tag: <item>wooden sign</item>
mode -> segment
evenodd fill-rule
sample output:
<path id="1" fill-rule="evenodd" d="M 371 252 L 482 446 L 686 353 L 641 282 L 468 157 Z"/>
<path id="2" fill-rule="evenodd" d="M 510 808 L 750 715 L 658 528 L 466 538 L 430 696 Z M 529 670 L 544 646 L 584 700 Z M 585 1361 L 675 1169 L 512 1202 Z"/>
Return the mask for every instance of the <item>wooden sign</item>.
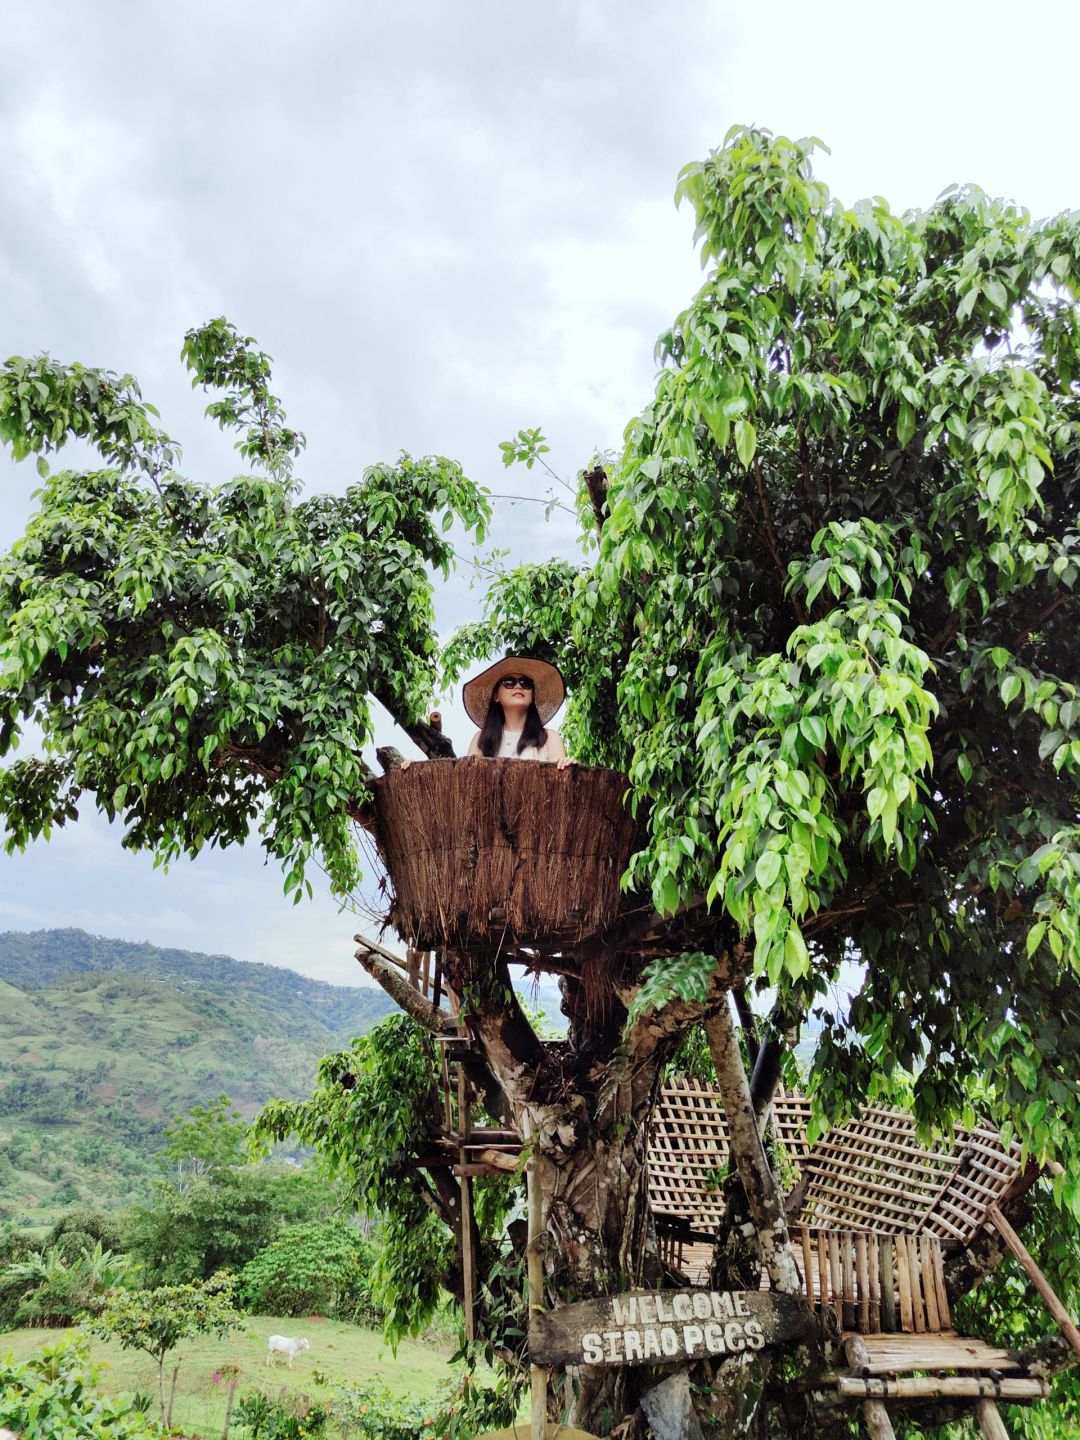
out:
<path id="1" fill-rule="evenodd" d="M 689 1290 L 637 1291 L 563 1306 L 551 1312 L 535 1312 L 530 1326 L 529 1347 L 532 1360 L 541 1365 L 626 1365 L 675 1362 L 759 1350 L 811 1332 L 817 1324 L 806 1300 L 760 1291 L 719 1292 L 693 1288 Z"/>

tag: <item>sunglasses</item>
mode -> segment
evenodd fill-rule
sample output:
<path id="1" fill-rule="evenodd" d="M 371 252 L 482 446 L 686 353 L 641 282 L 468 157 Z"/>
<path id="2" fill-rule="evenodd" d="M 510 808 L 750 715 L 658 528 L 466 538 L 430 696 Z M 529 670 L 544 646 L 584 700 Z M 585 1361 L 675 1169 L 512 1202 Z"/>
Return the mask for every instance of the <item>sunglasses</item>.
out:
<path id="1" fill-rule="evenodd" d="M 501 688 L 511 689 L 519 687 L 530 691 L 534 689 L 534 683 L 531 677 L 527 676 L 515 677 L 507 675 L 501 678 L 499 684 Z"/>

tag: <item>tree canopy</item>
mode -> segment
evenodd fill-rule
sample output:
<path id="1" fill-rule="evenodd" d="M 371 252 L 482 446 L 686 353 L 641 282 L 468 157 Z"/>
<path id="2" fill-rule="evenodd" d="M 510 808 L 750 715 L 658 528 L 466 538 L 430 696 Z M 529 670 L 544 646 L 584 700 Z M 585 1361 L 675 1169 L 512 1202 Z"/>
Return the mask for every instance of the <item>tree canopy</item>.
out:
<path id="1" fill-rule="evenodd" d="M 266 470 L 212 486 L 187 480 L 175 467 L 180 455 L 131 377 L 40 358 L 9 360 L 0 372 L 0 435 L 18 459 L 37 453 L 43 477 L 36 514 L 0 569 L 2 672 L 0 754 L 9 755 L 28 722 L 41 727 L 45 754 L 10 762 L 0 783 L 8 846 L 21 846 L 75 815 L 79 796 L 89 793 L 109 817 L 123 816 L 127 846 L 151 850 L 161 862 L 245 839 L 253 825 L 286 871 L 286 889 L 300 897 L 307 863 L 316 851 L 339 891 L 352 889 L 360 874 L 348 817 L 361 813 L 366 782 L 361 750 L 372 735 L 372 703 L 379 700 L 406 723 L 421 714 L 437 673 L 431 571 L 447 572 L 454 552 L 445 532 L 457 521 L 481 536 L 490 512 L 487 499 L 453 462 L 438 457 L 373 466 L 340 494 L 300 498 L 290 467 L 303 438 L 285 426 L 283 409 L 269 391 L 269 359 L 221 319 L 188 333 L 182 351 L 196 383 L 224 392 L 207 410 L 222 426 L 239 430 L 238 450 Z M 105 464 L 91 471 L 48 470 L 48 458 L 74 437 L 91 442 Z"/>
<path id="2" fill-rule="evenodd" d="M 610 478 L 593 562 L 576 570 L 562 562 L 520 568 L 492 587 L 485 621 L 454 638 L 451 671 L 502 644 L 535 650 L 563 666 L 573 693 L 565 728 L 575 755 L 626 769 L 650 811 L 650 839 L 631 869 L 665 913 L 704 894 L 753 946 L 753 974 L 779 992 L 782 1012 L 800 1019 L 817 1002 L 824 1028 L 814 1076 L 823 1116 L 912 1072 L 917 1114 L 933 1123 L 979 1099 L 1038 1152 L 1070 1161 L 1059 1191 L 1080 1217 L 1079 1093 L 1073 1060 L 1080 1040 L 1080 706 L 1077 623 L 1080 378 L 1080 213 L 1035 224 L 1023 210 L 969 187 L 947 191 L 929 210 L 896 216 L 881 199 L 844 207 L 811 172 L 814 145 L 736 129 L 718 152 L 682 172 L 677 195 L 693 207 L 707 278 L 657 347 L 661 368 L 652 402 L 630 424 Z M 698 994 L 712 959 L 661 967 L 655 994 Z M 834 993 L 843 960 L 861 961 L 864 978 L 848 1004 Z"/>
<path id="3" fill-rule="evenodd" d="M 697 1021 L 712 1021 L 737 971 L 772 1004 L 772 1044 L 816 1017 L 813 1133 L 856 1102 L 905 1094 L 932 1126 L 977 1107 L 1017 1134 L 1034 1157 L 1061 1161 L 1055 1197 L 1080 1219 L 1080 631 L 1076 585 L 1080 564 L 1080 212 L 1043 222 L 972 187 L 948 190 L 927 209 L 895 216 L 881 198 L 846 207 L 813 174 L 815 143 L 737 127 L 715 153 L 683 170 L 677 196 L 694 210 L 705 279 L 659 344 L 656 390 L 611 458 L 577 477 L 583 558 L 518 565 L 492 581 L 480 620 L 455 635 L 442 659 L 446 679 L 504 647 L 558 662 L 572 690 L 564 730 L 577 760 L 625 770 L 648 832 L 626 878 L 665 915 L 711 913 L 710 949 L 672 954 L 626 976 L 604 1018 L 574 1005 L 574 980 L 562 980 L 571 1030 L 562 1049 L 542 1048 L 502 974 L 469 998 L 468 1024 L 515 1123 L 545 1089 L 555 1165 L 574 1165 L 602 1137 L 606 1162 L 561 1191 L 567 1235 L 589 1221 L 609 1279 L 627 1264 L 641 1162 L 628 1116 L 646 1117 L 662 1061 Z M 42 756 L 11 761 L 0 775 L 8 847 L 23 845 L 71 817 L 82 794 L 125 821 L 127 842 L 166 860 L 259 832 L 297 899 L 314 854 L 344 892 L 358 877 L 358 826 L 371 826 L 364 758 L 375 702 L 387 707 L 429 756 L 448 747 L 422 719 L 439 671 L 430 577 L 453 563 L 453 527 L 484 535 L 489 496 L 442 457 L 375 465 L 339 495 L 300 495 L 290 468 L 303 442 L 271 392 L 268 358 L 221 319 L 188 334 L 183 357 L 260 475 L 207 486 L 180 476 L 178 453 L 130 377 L 19 357 L 0 369 L 0 436 L 18 457 L 39 455 L 45 480 L 27 533 L 0 564 L 0 751 L 7 756 L 32 722 L 45 738 Z M 398 1328 L 414 1324 L 444 1241 L 442 1198 L 401 1167 L 433 1071 L 413 1032 L 398 1053 L 373 1041 L 348 1058 L 351 1092 L 326 1068 L 314 1104 L 272 1112 L 268 1128 L 318 1135 L 359 1199 L 400 1217 Z M 73 436 L 91 441 L 104 464 L 87 472 L 48 471 L 48 458 Z M 503 446 L 509 463 L 541 456 L 536 429 Z M 628 1054 L 636 1057 L 624 1115 L 609 1079 Z M 360 1107 L 376 1148 L 361 1154 L 349 1129 Z"/>

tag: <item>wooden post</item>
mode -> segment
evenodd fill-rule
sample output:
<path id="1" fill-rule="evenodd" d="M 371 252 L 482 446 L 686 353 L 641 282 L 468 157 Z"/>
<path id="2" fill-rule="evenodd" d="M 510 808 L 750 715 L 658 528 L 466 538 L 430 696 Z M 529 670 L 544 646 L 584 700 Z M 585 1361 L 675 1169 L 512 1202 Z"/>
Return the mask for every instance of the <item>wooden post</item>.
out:
<path id="1" fill-rule="evenodd" d="M 534 1310 L 543 1310 L 544 1292 L 542 1247 L 544 1232 L 541 1179 L 536 1157 L 534 1152 L 529 1158 L 526 1179 L 528 1223 L 527 1264 L 527 1309 L 530 1320 Z M 531 1440 L 547 1440 L 547 1388 L 548 1372 L 545 1367 L 532 1364 L 530 1370 L 531 1408 Z M 533 1135 L 531 1118 L 526 1111 L 523 1117 L 523 1138 L 527 1144 Z"/>
<path id="2" fill-rule="evenodd" d="M 471 1117 L 468 1084 L 464 1066 L 459 1063 L 457 1067 L 458 1092 L 459 1170 L 462 1277 L 463 1283 L 465 1335 L 468 1342 L 476 1339 L 475 1301 L 476 1295 L 476 1260 L 473 1243 L 473 1213 L 470 1175 L 466 1169 L 467 1157 L 466 1147 L 471 1133 Z"/>
<path id="3" fill-rule="evenodd" d="M 860 1407 L 867 1431 L 872 1440 L 897 1440 L 887 1411 L 881 1400 L 866 1400 Z M 870 1355 L 860 1336 L 849 1336 L 844 1342 L 845 1355 L 853 1369 L 862 1370 L 870 1366 Z"/>
<path id="4" fill-rule="evenodd" d="M 1002 1236 L 1043 1299 L 1066 1339 L 1075 1352 L 1080 1356 L 1080 1332 L 1034 1260 L 1012 1227 L 997 1206 L 992 1204 L 988 1207 L 987 1216 Z"/>
<path id="5" fill-rule="evenodd" d="M 976 1409 L 976 1415 L 980 1430 L 985 1440 L 1009 1440 L 1009 1435 L 995 1403 L 992 1399 L 982 1399 L 977 1402 Z"/>

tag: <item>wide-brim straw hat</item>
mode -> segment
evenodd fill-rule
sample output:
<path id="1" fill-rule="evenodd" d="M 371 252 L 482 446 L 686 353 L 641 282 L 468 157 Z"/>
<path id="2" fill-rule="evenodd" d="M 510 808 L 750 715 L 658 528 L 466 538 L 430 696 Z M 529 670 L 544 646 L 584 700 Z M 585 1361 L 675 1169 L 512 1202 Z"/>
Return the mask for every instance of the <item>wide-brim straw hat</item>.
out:
<path id="1" fill-rule="evenodd" d="M 493 690 L 500 679 L 507 674 L 528 675 L 534 682 L 533 699 L 542 721 L 546 725 L 562 706 L 565 696 L 565 686 L 560 672 L 556 666 L 538 659 L 513 655 L 508 655 L 464 684 L 462 693 L 464 708 L 476 726 L 482 729 L 487 717 Z"/>

